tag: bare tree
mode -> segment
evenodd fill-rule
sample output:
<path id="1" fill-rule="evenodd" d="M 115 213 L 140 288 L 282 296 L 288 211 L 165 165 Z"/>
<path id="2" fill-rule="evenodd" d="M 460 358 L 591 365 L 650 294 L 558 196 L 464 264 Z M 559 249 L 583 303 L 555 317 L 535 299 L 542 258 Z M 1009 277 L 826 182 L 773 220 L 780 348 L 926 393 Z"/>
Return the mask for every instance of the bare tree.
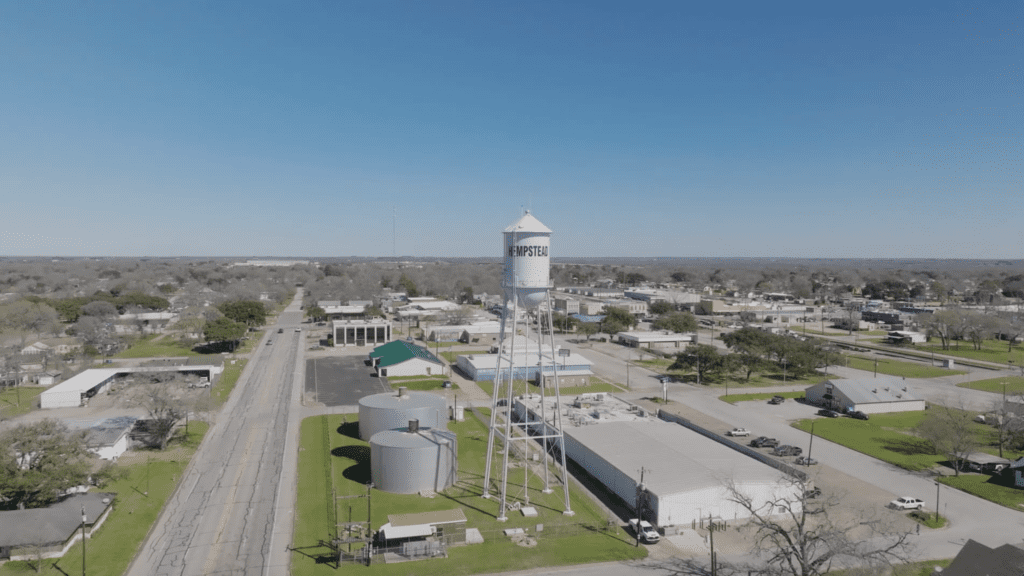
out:
<path id="1" fill-rule="evenodd" d="M 911 556 L 910 530 L 899 526 L 900 517 L 875 510 L 851 510 L 835 495 L 824 498 L 811 498 L 800 480 L 792 478 L 785 481 L 798 490 L 784 490 L 766 502 L 748 495 L 734 485 L 729 485 L 730 498 L 750 515 L 750 523 L 755 530 L 753 551 L 760 560 L 757 566 L 740 568 L 739 572 L 771 576 L 816 576 L 828 573 L 834 567 L 858 567 L 877 569 L 907 562 Z"/>
<path id="2" fill-rule="evenodd" d="M 143 407 L 147 410 L 150 422 L 150 444 L 162 450 L 166 447 L 167 443 L 174 428 L 186 415 L 187 405 L 183 388 L 179 383 L 171 382 L 154 382 L 137 386 L 133 393 L 134 402 Z"/>
<path id="3" fill-rule="evenodd" d="M 925 417 L 917 428 L 917 433 L 923 438 L 931 443 L 937 453 L 948 456 L 955 470 L 955 475 L 959 475 L 963 462 L 970 453 L 976 451 L 978 447 L 978 443 L 972 423 L 973 419 L 972 413 L 966 410 L 964 406 L 953 408 L 947 406 L 932 404 Z"/>
<path id="4" fill-rule="evenodd" d="M 1018 446 L 1024 438 L 1024 398 L 1018 396 L 1012 401 L 1007 401 L 1005 396 L 994 401 L 992 408 L 989 413 L 996 420 L 990 423 L 995 429 L 999 453 L 1002 458 L 1004 446 Z M 987 417 L 985 422 L 989 423 Z"/>

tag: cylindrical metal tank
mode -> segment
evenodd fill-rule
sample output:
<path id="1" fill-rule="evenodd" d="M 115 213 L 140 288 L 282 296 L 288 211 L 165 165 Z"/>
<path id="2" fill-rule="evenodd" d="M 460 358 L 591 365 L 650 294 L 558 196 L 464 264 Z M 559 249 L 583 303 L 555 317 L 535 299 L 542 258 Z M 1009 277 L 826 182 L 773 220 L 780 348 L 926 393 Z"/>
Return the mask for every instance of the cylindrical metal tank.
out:
<path id="1" fill-rule="evenodd" d="M 369 441 L 375 433 L 385 430 L 392 430 L 407 427 L 410 420 L 418 420 L 422 427 L 427 428 L 446 429 L 448 409 L 446 400 L 442 397 L 425 392 L 407 391 L 403 390 L 403 396 L 398 393 L 385 393 L 368 396 L 359 400 L 359 433 L 362 440 Z"/>
<path id="2" fill-rule="evenodd" d="M 376 433 L 370 440 L 371 480 L 376 488 L 387 492 L 401 494 L 414 494 L 423 491 L 438 492 L 454 484 L 457 478 L 457 442 L 455 434 L 447 431 L 420 428 L 414 433 L 407 428 L 400 430 L 387 430 Z"/>
<path id="3" fill-rule="evenodd" d="M 504 267 L 502 283 L 506 300 L 510 300 L 514 293 L 518 298 L 519 305 L 528 308 L 534 308 L 543 302 L 550 283 L 550 239 L 551 231 L 527 211 L 519 220 L 504 230 L 504 240 L 503 257 Z"/>

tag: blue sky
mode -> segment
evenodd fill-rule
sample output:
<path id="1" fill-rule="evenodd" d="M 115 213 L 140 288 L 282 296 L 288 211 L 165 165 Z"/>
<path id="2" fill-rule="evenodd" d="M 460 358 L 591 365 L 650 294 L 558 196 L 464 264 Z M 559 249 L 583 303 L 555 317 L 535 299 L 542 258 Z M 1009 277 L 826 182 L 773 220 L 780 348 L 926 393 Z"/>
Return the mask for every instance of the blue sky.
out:
<path id="1" fill-rule="evenodd" d="M 18 3 L 5 6 L 0 22 L 0 192 L 5 201 L 1 255 L 378 256 L 402 255 L 499 256 L 502 230 L 526 207 L 554 231 L 552 256 L 730 256 L 1023 258 L 1022 2 L 1006 2 L 397 2 L 371 1 L 295 3 L 228 2 Z"/>

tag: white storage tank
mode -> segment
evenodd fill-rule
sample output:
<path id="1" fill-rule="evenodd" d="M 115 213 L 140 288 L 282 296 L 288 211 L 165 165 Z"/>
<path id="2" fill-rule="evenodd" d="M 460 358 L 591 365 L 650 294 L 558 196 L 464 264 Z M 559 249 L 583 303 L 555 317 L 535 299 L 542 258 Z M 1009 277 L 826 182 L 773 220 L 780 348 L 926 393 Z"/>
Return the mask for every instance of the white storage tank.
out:
<path id="1" fill-rule="evenodd" d="M 507 301 L 512 298 L 513 293 L 517 294 L 519 305 L 528 308 L 534 308 L 543 303 L 550 285 L 550 239 L 551 231 L 527 211 L 519 220 L 504 230 L 504 242 L 503 257 L 504 267 L 502 283 Z"/>
<path id="2" fill-rule="evenodd" d="M 407 428 L 396 430 L 385 430 L 374 434 L 370 440 L 371 480 L 376 488 L 390 493 L 411 494 L 427 491 L 439 492 L 454 484 L 457 478 L 457 443 L 455 434 L 449 431 L 420 428 L 413 421 L 407 424 Z"/>
<path id="3" fill-rule="evenodd" d="M 407 427 L 410 420 L 418 420 L 424 428 L 438 429 L 442 430 L 446 429 L 448 414 L 447 402 L 443 397 L 425 392 L 407 391 L 406 387 L 400 387 L 397 393 L 383 393 L 365 397 L 359 400 L 359 432 L 361 440 L 368 441 L 378 432 Z"/>

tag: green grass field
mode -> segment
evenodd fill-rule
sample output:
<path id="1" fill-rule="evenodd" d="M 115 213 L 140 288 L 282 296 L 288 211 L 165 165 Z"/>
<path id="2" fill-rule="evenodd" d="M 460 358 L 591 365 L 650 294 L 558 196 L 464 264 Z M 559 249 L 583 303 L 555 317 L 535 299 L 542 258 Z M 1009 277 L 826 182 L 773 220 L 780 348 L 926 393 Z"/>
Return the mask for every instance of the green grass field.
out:
<path id="1" fill-rule="evenodd" d="M 38 397 L 47 387 L 23 386 L 18 387 L 9 388 L 0 393 L 0 414 L 4 419 L 11 418 L 30 412 L 38 407 Z"/>
<path id="2" fill-rule="evenodd" d="M 987 340 L 983 341 L 981 350 L 975 350 L 972 341 L 960 341 L 958 350 L 956 341 L 951 341 L 949 350 L 943 350 L 940 341 L 933 339 L 925 344 L 917 344 L 914 348 L 920 351 L 929 352 L 933 351 L 938 354 L 991 362 L 1006 365 L 1008 360 L 1012 360 L 1016 366 L 1020 366 L 1024 359 L 1024 348 L 1014 346 L 1012 352 L 1008 352 L 1008 346 L 1006 341 L 996 340 Z"/>
<path id="3" fill-rule="evenodd" d="M 211 393 L 216 406 L 221 406 L 227 401 L 244 368 L 247 363 L 247 359 L 236 359 L 234 364 L 228 362 L 218 381 L 214 385 Z"/>
<path id="4" fill-rule="evenodd" d="M 888 358 L 879 358 L 877 362 L 877 373 L 893 376 L 915 378 L 929 378 L 961 374 L 966 372 L 922 365 L 917 363 L 901 361 Z M 870 372 L 874 372 L 876 359 L 852 355 L 846 355 L 847 367 Z"/>
<path id="5" fill-rule="evenodd" d="M 86 542 L 86 562 L 89 576 L 119 576 L 124 573 L 176 485 L 195 450 L 208 428 L 204 422 L 192 422 L 187 439 L 182 433 L 172 440 L 167 447 L 183 446 L 187 448 L 185 458 L 176 461 L 154 460 L 148 464 L 144 461 L 124 466 L 128 472 L 127 477 L 95 491 L 116 493 L 113 509 L 105 522 Z M 43 560 L 40 573 L 44 576 L 54 576 L 80 573 L 82 564 L 82 547 L 80 543 L 71 548 L 62 558 Z M 19 561 L 0 565 L 0 576 L 37 574 L 33 562 Z"/>
<path id="6" fill-rule="evenodd" d="M 455 486 L 433 498 L 372 491 L 372 528 L 376 530 L 387 521 L 387 514 L 420 512 L 461 508 L 468 519 L 467 526 L 480 529 L 486 543 L 448 548 L 448 558 L 395 564 L 348 568 L 368 574 L 419 575 L 452 575 L 507 571 L 586 562 L 613 561 L 646 557 L 646 549 L 634 547 L 628 535 L 615 525 L 606 530 L 606 519 L 598 506 L 576 490 L 571 490 L 571 506 L 576 515 L 572 518 L 563 516 L 559 489 L 552 494 L 543 494 L 541 482 L 535 477 L 530 480 L 530 501 L 538 510 L 540 518 L 527 518 L 511 512 L 506 522 L 496 522 L 497 500 L 480 498 L 487 441 L 486 426 L 468 412 L 465 422 L 449 424 L 449 429 L 458 434 L 459 479 Z M 330 561 L 330 550 L 319 543 L 332 537 L 335 510 L 329 490 L 332 485 L 338 496 L 366 495 L 370 474 L 368 445 L 358 439 L 358 424 L 344 415 L 330 415 L 304 419 L 301 426 L 298 491 L 302 495 L 297 504 L 291 574 L 298 576 L 337 573 Z M 545 523 L 545 532 L 539 533 L 538 546 L 522 549 L 501 535 L 500 530 L 518 527 L 533 531 L 537 523 Z M 336 512 L 340 521 L 347 521 L 351 515 L 352 521 L 366 521 L 366 499 L 341 499 Z M 559 525 L 583 524 L 576 536 L 555 537 Z M 523 483 L 521 474 L 510 479 L 510 494 L 518 494 Z"/>
<path id="7" fill-rule="evenodd" d="M 443 385 L 444 379 L 429 379 L 422 377 L 417 377 L 422 379 L 405 380 L 392 383 L 389 377 L 389 381 L 394 387 L 401 386 L 405 387 L 411 390 L 423 391 L 439 389 L 443 389 Z"/>
<path id="8" fill-rule="evenodd" d="M 1024 491 L 1013 487 L 1004 485 L 998 482 L 999 478 L 985 474 L 970 474 L 957 477 L 947 476 L 940 479 L 942 483 L 988 500 L 1019 511 L 1024 503 Z"/>
<path id="9" fill-rule="evenodd" d="M 175 357 L 184 356 L 202 356 L 202 355 L 181 344 L 172 336 L 166 336 L 159 340 L 154 342 L 158 335 L 148 335 L 137 340 L 126 350 L 125 350 L 113 356 L 117 358 Z"/>
<path id="10" fill-rule="evenodd" d="M 848 418 L 826 418 L 806 419 L 795 422 L 793 426 L 808 433 L 813 421 L 815 435 L 911 471 L 928 469 L 947 461 L 947 456 L 935 454 L 930 443 L 914 435 L 913 431 L 927 414 L 923 411 L 886 414 L 871 414 L 869 420 L 865 421 Z M 976 422 L 973 426 L 980 451 L 998 455 L 994 428 Z M 1004 449 L 1004 456 L 1011 460 L 1020 456 L 1015 453 Z"/>
<path id="11" fill-rule="evenodd" d="M 733 404 L 744 401 L 766 401 L 777 395 L 789 399 L 802 398 L 806 395 L 804 391 L 793 391 L 795 392 L 761 393 L 734 394 L 719 396 L 720 400 Z"/>
<path id="12" fill-rule="evenodd" d="M 1017 395 L 1024 394 L 1024 377 L 1013 376 L 1007 377 L 990 379 L 956 384 L 959 387 L 1001 394 L 1003 394 L 1004 390 L 1003 385 L 1006 384 L 1005 390 L 1006 395 Z"/>

